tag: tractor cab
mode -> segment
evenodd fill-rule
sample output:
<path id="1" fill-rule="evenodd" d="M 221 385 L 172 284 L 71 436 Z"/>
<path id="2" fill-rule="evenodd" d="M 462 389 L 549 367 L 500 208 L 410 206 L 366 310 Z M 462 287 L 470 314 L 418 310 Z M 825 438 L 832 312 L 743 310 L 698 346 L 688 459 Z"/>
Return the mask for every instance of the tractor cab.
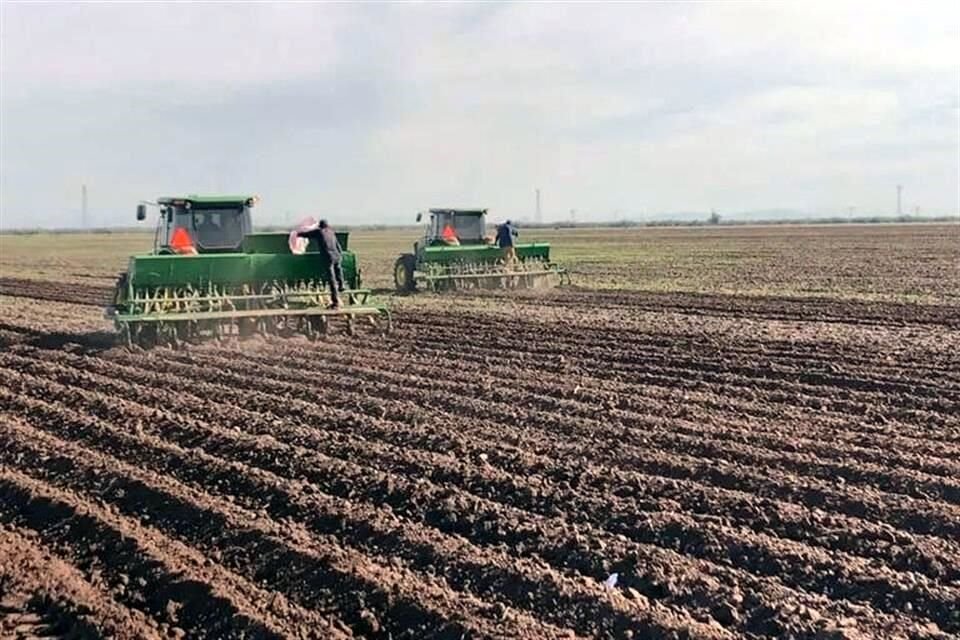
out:
<path id="1" fill-rule="evenodd" d="M 454 209 L 429 209 L 430 221 L 427 229 L 426 246 L 447 245 L 472 245 L 485 244 L 486 217 L 487 209 L 466 210 Z"/>
<path id="2" fill-rule="evenodd" d="M 155 253 L 192 254 L 236 252 L 241 251 L 244 237 L 252 231 L 251 209 L 258 201 L 257 196 L 192 196 L 159 198 L 156 203 L 161 210 L 155 240 Z M 146 205 L 140 204 L 137 210 L 137 220 L 143 220 L 146 216 Z"/>

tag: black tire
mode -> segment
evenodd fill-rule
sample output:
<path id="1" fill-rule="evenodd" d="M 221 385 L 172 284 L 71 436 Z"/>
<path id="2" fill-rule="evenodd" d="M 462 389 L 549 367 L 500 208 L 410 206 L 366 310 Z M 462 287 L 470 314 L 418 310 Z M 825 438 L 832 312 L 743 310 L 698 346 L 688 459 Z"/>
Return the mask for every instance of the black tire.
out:
<path id="1" fill-rule="evenodd" d="M 403 254 L 395 261 L 394 274 L 395 284 L 397 292 L 402 293 L 407 293 L 415 291 L 416 285 L 414 278 L 414 273 L 416 265 L 416 257 L 411 254 Z"/>

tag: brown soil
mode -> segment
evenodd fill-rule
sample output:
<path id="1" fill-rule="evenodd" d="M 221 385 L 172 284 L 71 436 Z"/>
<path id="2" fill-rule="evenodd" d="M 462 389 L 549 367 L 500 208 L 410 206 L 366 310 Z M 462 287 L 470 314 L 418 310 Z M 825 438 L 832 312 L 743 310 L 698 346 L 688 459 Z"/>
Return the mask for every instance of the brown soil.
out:
<path id="1" fill-rule="evenodd" d="M 90 285 L 73 280 L 69 282 L 58 283 L 11 277 L 0 277 L 0 295 L 15 296 L 26 298 L 64 302 L 102 307 L 108 304 L 113 294 L 113 288 Z"/>
<path id="2" fill-rule="evenodd" d="M 956 307 L 687 294 L 607 293 L 574 289 L 516 295 L 480 294 L 405 304 L 392 336 L 316 343 L 277 339 L 144 352 L 113 349 L 95 308 L 81 304 L 73 286 L 5 279 L 0 286 L 0 496 L 0 632 L 69 637 L 301 637 L 922 638 L 960 635 L 960 335 Z"/>

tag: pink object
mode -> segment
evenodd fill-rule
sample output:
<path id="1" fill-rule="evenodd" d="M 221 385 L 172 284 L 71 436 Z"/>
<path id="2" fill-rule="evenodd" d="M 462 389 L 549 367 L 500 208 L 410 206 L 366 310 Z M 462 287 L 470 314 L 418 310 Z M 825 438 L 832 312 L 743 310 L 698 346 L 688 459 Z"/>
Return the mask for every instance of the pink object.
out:
<path id="1" fill-rule="evenodd" d="M 318 225 L 317 221 L 312 217 L 307 217 L 302 220 L 295 229 L 290 232 L 288 242 L 291 253 L 298 255 L 304 254 L 310 240 L 298 236 L 299 232 L 314 230 Z"/>

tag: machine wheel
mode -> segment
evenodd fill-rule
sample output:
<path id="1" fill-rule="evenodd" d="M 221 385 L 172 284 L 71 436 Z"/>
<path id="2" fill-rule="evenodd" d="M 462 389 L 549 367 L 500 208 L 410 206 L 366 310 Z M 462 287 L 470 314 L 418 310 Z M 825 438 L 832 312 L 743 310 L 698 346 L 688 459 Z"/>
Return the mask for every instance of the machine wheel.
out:
<path id="1" fill-rule="evenodd" d="M 414 278 L 414 274 L 416 263 L 416 257 L 411 254 L 403 254 L 396 261 L 394 270 L 394 274 L 396 290 L 401 293 L 406 293 L 414 291 L 417 287 Z"/>

